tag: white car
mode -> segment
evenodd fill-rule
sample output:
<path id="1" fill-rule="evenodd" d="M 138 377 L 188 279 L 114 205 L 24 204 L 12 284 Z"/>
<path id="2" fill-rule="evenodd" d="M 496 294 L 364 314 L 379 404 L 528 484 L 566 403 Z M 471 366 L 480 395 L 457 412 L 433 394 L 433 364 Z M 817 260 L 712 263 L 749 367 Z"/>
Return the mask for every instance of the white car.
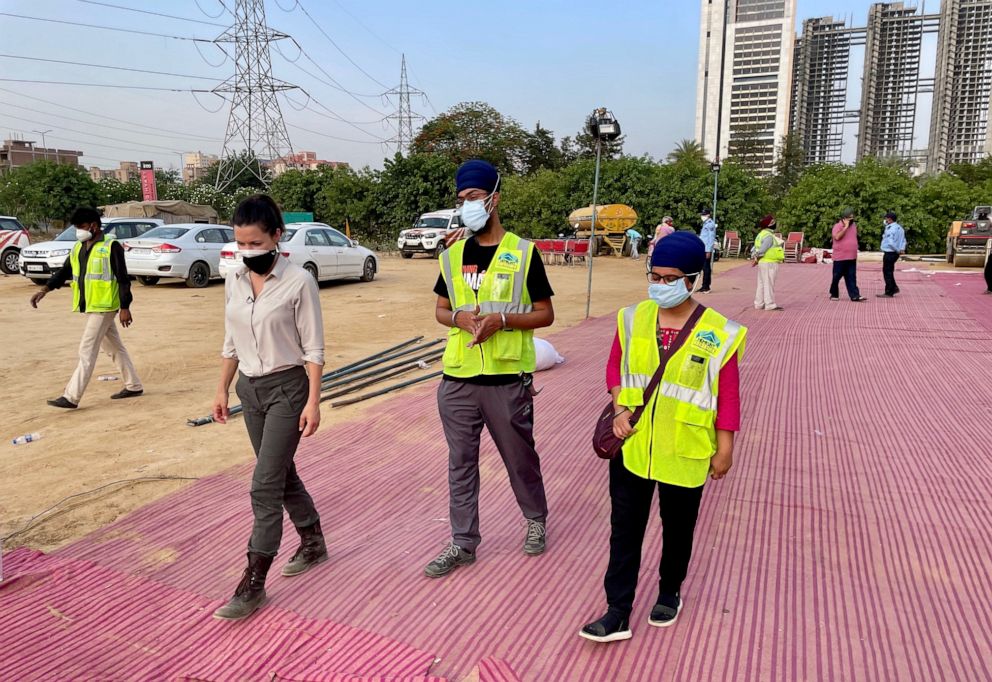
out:
<path id="1" fill-rule="evenodd" d="M 20 256 L 20 273 L 38 285 L 44 285 L 55 271 L 61 268 L 76 241 L 76 227 L 71 225 L 53 240 L 29 245 L 22 249 Z M 164 224 L 160 219 L 150 219 L 119 218 L 101 221 L 104 234 L 120 240 L 136 237 Z"/>
<path id="2" fill-rule="evenodd" d="M 194 224 L 171 224 L 158 227 L 137 238 L 124 241 L 125 257 L 128 273 L 135 276 L 143 285 L 155 285 L 163 278 L 184 278 L 188 287 L 199 288 L 208 286 L 210 279 L 220 277 L 219 266 L 221 251 L 226 243 L 233 239 L 233 230 L 226 226 L 198 223 Z"/>
<path id="3" fill-rule="evenodd" d="M 0 216 L 0 271 L 7 275 L 17 274 L 19 267 L 19 260 L 21 251 L 30 245 L 30 238 L 28 232 L 14 216 Z"/>
<path id="4" fill-rule="evenodd" d="M 378 260 L 374 252 L 349 239 L 341 232 L 323 223 L 292 223 L 287 225 L 279 244 L 281 255 L 308 272 L 318 281 L 357 277 L 364 282 L 373 281 L 378 270 Z M 225 245 L 221 253 L 220 274 L 226 278 L 228 273 L 242 266 L 236 241 Z"/>
<path id="5" fill-rule="evenodd" d="M 438 256 L 446 247 L 446 237 L 452 232 L 461 228 L 460 213 L 454 209 L 448 209 L 422 214 L 412 228 L 401 231 L 398 237 L 397 244 L 403 258 L 409 259 L 419 252 L 432 256 Z"/>

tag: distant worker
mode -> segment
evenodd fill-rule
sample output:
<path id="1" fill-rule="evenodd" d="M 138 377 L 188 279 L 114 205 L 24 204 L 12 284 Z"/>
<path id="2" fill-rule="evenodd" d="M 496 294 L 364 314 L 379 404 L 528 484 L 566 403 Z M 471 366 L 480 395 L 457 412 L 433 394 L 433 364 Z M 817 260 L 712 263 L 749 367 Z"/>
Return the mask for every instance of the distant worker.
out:
<path id="1" fill-rule="evenodd" d="M 114 321 L 117 316 L 122 327 L 127 328 L 133 323 L 133 317 L 130 308 L 133 299 L 122 245 L 111 237 L 105 236 L 102 230 L 100 214 L 95 208 L 77 208 L 70 220 L 74 226 L 77 240 L 61 268 L 52 275 L 45 287 L 30 299 L 33 309 L 50 292 L 71 282 L 73 297 L 73 310 L 85 314 L 85 325 L 79 348 L 79 362 L 62 396 L 46 402 L 51 406 L 68 409 L 77 408 L 91 378 L 101 349 L 108 354 L 120 372 L 123 380 L 123 389 L 110 397 L 115 400 L 142 396 L 143 387 Z"/>
<path id="2" fill-rule="evenodd" d="M 245 425 L 256 457 L 250 492 L 254 522 L 247 549 L 247 566 L 231 600 L 214 612 L 215 619 L 240 620 L 250 615 L 264 603 L 266 577 L 282 541 L 284 507 L 302 542 L 281 573 L 286 577 L 299 575 L 328 558 L 318 512 L 297 471 L 294 459 L 300 439 L 314 434 L 319 427 L 321 382 L 325 348 L 322 314 L 316 281 L 305 270 L 279 255 L 278 244 L 286 229 L 278 205 L 267 195 L 255 195 L 242 200 L 231 217 L 242 265 L 228 274 L 225 286 L 225 337 L 223 346 L 221 376 L 213 406 L 213 418 L 217 423 L 227 424 L 230 385 L 237 374 L 236 392 L 242 404 Z"/>
<path id="3" fill-rule="evenodd" d="M 648 618 L 649 625 L 662 628 L 674 625 L 686 604 L 681 589 L 690 564 L 696 523 L 706 479 L 722 480 L 732 466 L 735 434 L 740 428 L 739 362 L 744 352 L 747 329 L 697 302 L 691 294 L 706 256 L 702 243 L 694 234 L 679 232 L 664 239 L 653 252 L 647 299 L 620 311 L 606 373 L 608 389 L 613 398 L 613 433 L 624 441 L 621 455 L 609 461 L 609 493 L 611 502 L 609 560 L 604 579 L 607 613 L 582 628 L 579 636 L 602 643 L 629 639 L 632 635 L 630 623 L 641 564 L 642 547 L 656 492 L 662 523 L 662 541 L 657 598 Z M 630 420 L 634 410 L 646 406 L 639 421 L 632 427 Z M 652 394 L 646 391 L 657 371 L 663 372 Z"/>
<path id="4" fill-rule="evenodd" d="M 759 231 L 755 239 L 755 243 L 752 254 L 752 266 L 758 268 L 757 286 L 754 302 L 755 308 L 759 310 L 780 311 L 785 310 L 776 304 L 775 299 L 774 288 L 779 266 L 785 260 L 785 255 L 781 240 L 776 237 L 774 232 L 776 221 L 773 215 L 766 215 L 759 223 Z"/>
<path id="5" fill-rule="evenodd" d="M 861 296 L 857 283 L 858 237 L 856 223 L 854 219 L 854 210 L 849 208 L 844 211 L 840 221 L 832 228 L 833 246 L 832 252 L 833 266 L 833 271 L 829 294 L 831 302 L 839 300 L 839 281 L 844 279 L 847 292 L 852 302 L 865 302 L 865 298 Z"/>
<path id="6" fill-rule="evenodd" d="M 649 242 L 647 254 L 648 269 L 650 269 L 650 261 L 653 250 L 661 239 L 675 232 L 676 231 L 673 225 L 673 218 L 670 216 L 664 216 L 661 222 L 656 228 L 654 238 Z"/>
<path id="7" fill-rule="evenodd" d="M 438 408 L 448 447 L 449 512 L 452 535 L 444 550 L 425 567 L 425 575 L 435 579 L 476 561 L 479 544 L 480 436 L 486 426 L 503 460 L 515 498 L 527 523 L 523 552 L 528 555 L 540 555 L 546 548 L 547 503 L 539 456 L 534 443 L 532 377 L 537 365 L 532 330 L 549 326 L 554 322 L 553 293 L 539 253 L 531 243 L 505 230 L 500 220 L 500 175 L 492 165 L 479 159 L 464 162 L 455 174 L 462 223 L 471 236 L 454 244 L 440 256 L 441 273 L 434 288 L 437 299 L 435 318 L 440 324 L 451 328 L 443 359 L 444 375 L 438 390 Z"/>
<path id="8" fill-rule="evenodd" d="M 634 259 L 639 259 L 638 247 L 643 237 L 637 230 L 631 227 L 625 233 L 630 243 L 630 257 Z"/>
<path id="9" fill-rule="evenodd" d="M 701 217 L 702 225 L 700 233 L 700 237 L 703 242 L 705 249 L 705 259 L 703 270 L 702 284 L 699 293 L 710 293 L 711 289 L 712 271 L 713 253 L 716 240 L 716 233 L 717 227 L 715 222 L 712 217 L 712 212 L 708 209 L 704 209 L 701 213 Z"/>
<path id="10" fill-rule="evenodd" d="M 897 215 L 893 212 L 887 212 L 884 217 L 885 228 L 880 248 L 883 252 L 883 265 L 882 269 L 885 286 L 885 292 L 876 296 L 881 298 L 885 297 L 891 298 L 900 292 L 894 277 L 895 266 L 901 255 L 905 253 L 907 244 L 904 229 L 897 221 Z"/>
<path id="11" fill-rule="evenodd" d="M 984 293 L 987 294 L 992 294 L 992 257 L 987 249 L 984 273 L 984 278 L 986 283 L 987 289 Z"/>

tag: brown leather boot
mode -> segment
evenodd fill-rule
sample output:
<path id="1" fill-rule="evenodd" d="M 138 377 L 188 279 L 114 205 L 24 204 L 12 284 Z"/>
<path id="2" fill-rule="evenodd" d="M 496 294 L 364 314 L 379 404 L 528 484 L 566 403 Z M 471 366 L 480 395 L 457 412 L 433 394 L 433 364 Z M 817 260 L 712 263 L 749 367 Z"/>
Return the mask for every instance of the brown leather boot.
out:
<path id="1" fill-rule="evenodd" d="M 314 566 L 328 560 L 326 544 L 318 521 L 311 526 L 304 528 L 296 528 L 301 538 L 301 544 L 292 558 L 282 569 L 281 574 L 286 577 L 290 577 L 302 574 Z"/>
<path id="2" fill-rule="evenodd" d="M 273 558 L 249 552 L 247 556 L 248 560 L 248 565 L 234 594 L 228 603 L 216 610 L 213 615 L 216 619 L 231 620 L 240 620 L 249 616 L 264 603 L 266 596 L 264 588 L 267 573 L 272 564 Z"/>

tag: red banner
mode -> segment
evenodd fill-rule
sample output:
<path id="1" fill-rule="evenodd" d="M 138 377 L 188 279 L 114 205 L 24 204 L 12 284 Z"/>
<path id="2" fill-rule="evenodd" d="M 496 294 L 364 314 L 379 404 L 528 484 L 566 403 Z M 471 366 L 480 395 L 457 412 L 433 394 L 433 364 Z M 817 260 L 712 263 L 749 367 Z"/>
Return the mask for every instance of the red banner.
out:
<path id="1" fill-rule="evenodd" d="M 143 199 L 145 201 L 157 201 L 157 188 L 154 170 L 154 165 L 152 161 L 140 161 L 140 175 Z"/>

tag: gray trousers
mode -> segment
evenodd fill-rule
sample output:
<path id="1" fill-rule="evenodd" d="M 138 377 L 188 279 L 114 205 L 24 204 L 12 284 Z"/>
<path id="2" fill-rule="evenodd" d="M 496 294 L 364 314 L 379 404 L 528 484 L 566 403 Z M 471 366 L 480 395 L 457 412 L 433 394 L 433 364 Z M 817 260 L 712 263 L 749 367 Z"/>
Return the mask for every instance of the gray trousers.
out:
<path id="1" fill-rule="evenodd" d="M 483 426 L 487 428 L 497 447 L 507 470 L 511 486 L 524 518 L 546 523 L 547 505 L 539 458 L 533 438 L 533 399 L 522 382 L 501 386 L 486 386 L 443 380 L 438 390 L 438 403 L 441 420 L 449 449 L 449 511 L 453 542 L 463 549 L 474 551 L 481 541 L 478 506 L 480 485 L 479 458 L 480 437 Z"/>
<path id="2" fill-rule="evenodd" d="M 275 557 L 281 544 L 284 507 L 297 528 L 307 527 L 319 522 L 319 517 L 312 500 L 296 471 L 294 458 L 300 438 L 299 419 L 308 399 L 309 387 L 306 371 L 301 367 L 251 379 L 240 373 L 235 389 L 244 409 L 244 419 L 256 458 L 251 488 L 251 499 L 254 518 L 253 528 L 248 547 L 250 552 L 270 557 Z"/>

